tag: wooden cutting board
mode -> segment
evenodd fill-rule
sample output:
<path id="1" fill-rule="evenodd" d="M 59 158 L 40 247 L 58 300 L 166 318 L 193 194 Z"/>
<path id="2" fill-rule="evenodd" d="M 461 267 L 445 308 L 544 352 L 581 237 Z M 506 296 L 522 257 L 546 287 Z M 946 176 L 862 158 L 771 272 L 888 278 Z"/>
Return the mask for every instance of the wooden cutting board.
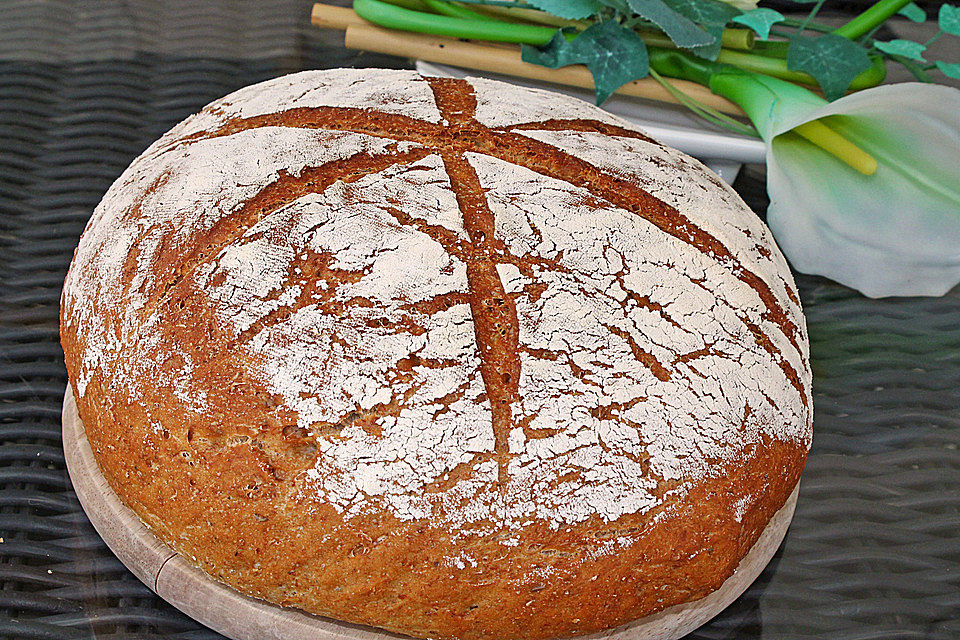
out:
<path id="1" fill-rule="evenodd" d="M 63 440 L 67 468 L 80 502 L 92 524 L 110 548 L 135 575 L 162 598 L 192 618 L 234 640 L 388 640 L 408 637 L 365 626 L 344 623 L 248 597 L 213 579 L 193 566 L 154 536 L 136 515 L 122 503 L 99 469 L 79 418 L 72 391 L 67 387 L 62 412 Z M 716 591 L 699 601 L 674 607 L 610 631 L 584 636 L 578 640 L 675 640 L 704 624 L 733 602 L 759 575 L 779 546 L 791 521 L 798 493 L 796 488 L 783 508 L 776 513 L 756 544 L 743 559 L 734 574 Z"/>

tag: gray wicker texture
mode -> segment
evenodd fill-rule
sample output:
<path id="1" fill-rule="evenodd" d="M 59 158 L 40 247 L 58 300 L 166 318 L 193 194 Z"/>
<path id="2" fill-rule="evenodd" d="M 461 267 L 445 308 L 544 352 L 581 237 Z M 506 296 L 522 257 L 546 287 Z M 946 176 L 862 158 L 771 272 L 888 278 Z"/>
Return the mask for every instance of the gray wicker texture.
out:
<path id="1" fill-rule="evenodd" d="M 235 88 L 298 69 L 338 66 L 408 66 L 407 61 L 343 50 L 337 35 L 309 27 L 309 2 L 37 2 L 26 0 L 0 3 L 0 420 L 0 638 L 61 639 L 79 638 L 209 640 L 220 637 L 170 607 L 132 576 L 108 550 L 83 515 L 67 477 L 60 442 L 60 405 L 66 380 L 58 338 L 57 313 L 62 279 L 83 225 L 106 188 L 141 150 L 183 117 Z M 799 277 L 811 337 L 815 378 L 816 433 L 794 523 L 780 552 L 755 585 L 720 617 L 690 637 L 699 639 L 748 638 L 860 640 L 960 638 L 960 290 L 938 299 L 870 300 L 824 279 Z M 762 175 L 755 167 L 735 185 L 756 210 L 765 208 Z"/>

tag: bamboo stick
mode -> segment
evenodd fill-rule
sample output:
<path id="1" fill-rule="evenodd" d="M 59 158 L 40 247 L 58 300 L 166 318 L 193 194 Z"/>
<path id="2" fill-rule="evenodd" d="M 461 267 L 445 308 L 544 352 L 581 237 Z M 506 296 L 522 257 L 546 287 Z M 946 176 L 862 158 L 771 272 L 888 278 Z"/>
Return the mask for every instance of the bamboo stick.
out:
<path id="1" fill-rule="evenodd" d="M 346 48 L 394 55 L 488 72 L 590 89 L 594 88 L 592 76 L 584 65 L 573 65 L 557 69 L 550 69 L 521 61 L 520 46 L 498 43 L 484 43 L 382 28 L 366 22 L 350 9 L 317 3 L 313 6 L 312 23 L 318 26 L 345 30 L 345 44 Z M 726 99 L 715 95 L 702 85 L 682 80 L 670 80 L 675 86 L 702 103 L 726 113 L 741 116 L 745 114 L 738 106 Z M 651 77 L 630 82 L 618 89 L 616 93 L 674 104 L 679 103 L 672 95 Z"/>
<path id="2" fill-rule="evenodd" d="M 311 23 L 316 26 L 323 28 L 329 28 L 341 30 L 345 30 L 349 25 L 364 25 L 369 24 L 355 13 L 351 8 L 329 5 L 321 3 L 315 3 L 312 8 L 311 17 Z"/>

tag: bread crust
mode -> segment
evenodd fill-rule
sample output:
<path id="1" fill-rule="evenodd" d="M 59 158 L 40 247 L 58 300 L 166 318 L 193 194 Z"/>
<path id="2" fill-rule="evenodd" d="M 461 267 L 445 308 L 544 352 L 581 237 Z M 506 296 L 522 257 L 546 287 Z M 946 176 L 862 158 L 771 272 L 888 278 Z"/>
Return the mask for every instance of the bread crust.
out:
<path id="1" fill-rule="evenodd" d="M 402 72 L 311 74 L 216 102 L 149 148 L 108 193 L 84 235 L 65 287 L 60 332 L 80 417 L 99 465 L 114 490 L 162 540 L 218 580 L 269 602 L 426 638 L 555 638 L 603 630 L 709 594 L 727 579 L 799 481 L 810 442 L 810 378 L 805 327 L 789 271 L 768 234 L 732 192 L 692 160 L 662 149 L 640 132 L 578 103 L 552 104 L 520 121 L 497 124 L 536 95 L 508 94 L 499 112 L 484 81 L 425 80 Z M 694 267 L 639 258 L 663 279 L 683 271 L 687 289 L 709 300 L 700 311 L 723 318 L 724 342 L 703 340 L 668 359 L 659 342 L 683 331 L 678 305 L 628 286 L 638 258 L 606 257 L 601 267 L 624 294 L 618 303 L 631 324 L 603 324 L 593 317 L 565 319 L 588 345 L 598 326 L 624 357 L 603 384 L 629 377 L 644 394 L 622 398 L 612 391 L 586 408 L 533 384 L 561 363 L 578 381 L 600 381 L 600 364 L 576 357 L 572 347 L 536 346 L 536 331 L 547 325 L 545 297 L 593 277 L 578 266 L 575 249 L 551 253 L 522 232 L 505 235 L 512 210 L 556 201 L 560 193 L 569 209 L 598 215 L 596 226 L 635 218 L 712 268 L 699 280 Z M 188 222 L 181 212 L 159 221 L 179 177 L 162 166 L 161 156 L 286 133 L 310 134 L 329 157 L 277 158 L 281 169 L 254 186 L 234 182 L 236 193 L 206 205 L 207 219 Z M 278 354 L 336 353 L 361 380 L 368 341 L 425 336 L 334 420 L 314 419 L 351 392 L 326 368 L 289 394 L 277 383 Z M 434 419 L 421 419 L 416 435 L 457 416 L 437 442 L 411 444 L 409 467 L 429 470 L 423 452 L 453 450 L 434 477 L 397 491 L 383 486 L 412 481 L 382 462 L 375 476 L 364 466 L 414 408 L 437 371 L 454 379 L 430 398 Z M 338 250 L 293 244 L 300 224 L 329 193 L 321 231 L 346 217 L 357 202 L 392 216 L 366 266 L 352 266 L 348 255 L 361 241 L 355 236 Z M 379 313 L 376 260 L 403 248 L 412 233 L 442 254 L 420 253 L 432 296 L 394 293 L 393 314 Z M 243 253 L 251 261 L 294 247 L 278 267 L 281 286 L 258 291 L 255 279 L 222 293 L 231 280 L 231 253 L 265 239 L 273 252 Z M 586 468 L 568 452 L 538 454 L 535 445 L 611 427 L 632 428 L 636 443 L 594 442 L 577 446 L 597 453 Z M 666 433 L 631 417 L 657 393 L 686 386 L 695 391 L 666 417 Z M 599 137 L 639 159 L 641 150 L 657 162 L 614 170 L 588 151 Z M 740 217 L 708 227 L 684 198 L 700 198 Z M 706 431 L 720 412 L 719 444 L 681 429 L 686 413 Z M 681 176 L 681 187 L 713 195 L 673 196 L 659 170 Z M 426 86 L 437 113 L 411 88 L 384 99 L 383 87 Z M 661 450 L 694 442 L 695 462 Z M 619 476 L 595 483 L 588 475 L 617 463 Z M 441 357 L 461 335 L 473 336 L 457 357 Z M 616 234 L 603 236 L 604 257 L 623 249 Z M 463 320 L 442 325 L 429 318 L 450 316 L 470 320 L 469 333 L 456 333 Z M 381 91 L 349 98 L 365 81 Z M 325 333 L 315 333 L 328 318 L 340 323 Z M 202 161 L 186 155 L 183 171 Z M 582 290 L 591 305 L 602 296 Z"/>

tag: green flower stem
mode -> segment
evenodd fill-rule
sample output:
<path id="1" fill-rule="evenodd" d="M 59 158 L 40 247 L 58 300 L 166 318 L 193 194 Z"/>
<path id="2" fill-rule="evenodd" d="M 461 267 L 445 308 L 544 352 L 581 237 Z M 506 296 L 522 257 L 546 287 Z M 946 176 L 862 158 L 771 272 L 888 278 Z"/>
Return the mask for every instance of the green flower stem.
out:
<path id="1" fill-rule="evenodd" d="M 416 11 L 430 13 L 432 12 L 426 4 L 421 0 L 383 0 L 386 2 L 393 5 Z"/>
<path id="2" fill-rule="evenodd" d="M 476 20 L 495 20 L 497 19 L 480 13 L 459 5 L 441 0 L 422 0 L 427 7 L 436 13 L 457 18 Z"/>
<path id="3" fill-rule="evenodd" d="M 789 42 L 785 41 L 768 41 L 759 41 L 754 51 L 759 54 L 764 56 L 785 59 L 788 50 Z M 776 29 L 771 29 L 771 34 L 780 35 L 784 37 L 792 37 L 793 33 L 776 33 Z"/>
<path id="4" fill-rule="evenodd" d="M 477 12 L 496 18 L 503 18 L 508 20 L 552 26 L 559 28 L 573 28 L 581 31 L 587 28 L 593 23 L 587 20 L 570 20 L 557 17 L 540 10 L 492 5 L 483 5 L 477 4 Z M 722 32 L 721 41 L 723 47 L 731 49 L 744 50 L 752 50 L 756 42 L 754 33 L 751 29 L 727 28 Z M 668 48 L 676 48 L 672 41 L 661 31 L 650 28 L 640 28 L 635 29 L 647 45 Z"/>
<path id="5" fill-rule="evenodd" d="M 760 137 L 755 128 L 707 106 L 681 90 L 668 81 L 655 70 L 651 68 L 650 75 L 680 103 L 701 117 L 718 126 L 723 127 L 744 135 Z"/>
<path id="6" fill-rule="evenodd" d="M 805 27 L 806 30 L 828 33 L 834 30 L 830 27 L 816 23 L 808 23 Z M 788 18 L 779 23 L 780 24 L 797 29 L 804 24 L 803 20 L 792 18 Z"/>
<path id="7" fill-rule="evenodd" d="M 665 76 L 693 81 L 706 86 L 714 93 L 727 98 L 741 107 L 755 124 L 765 120 L 778 100 L 794 100 L 808 102 L 815 99 L 808 90 L 788 82 L 767 77 L 719 61 L 713 62 L 693 57 L 679 51 L 652 48 L 649 52 L 651 69 Z M 875 159 L 852 142 L 818 120 L 795 128 L 795 132 L 860 172 L 869 175 L 876 171 L 877 164 Z"/>
<path id="8" fill-rule="evenodd" d="M 561 18 L 539 10 L 509 6 L 475 4 L 477 11 L 499 19 L 552 26 L 559 28 L 575 28 L 581 30 L 588 28 L 592 23 L 587 20 L 572 20 Z"/>
<path id="9" fill-rule="evenodd" d="M 722 50 L 717 58 L 718 62 L 727 63 L 749 71 L 760 73 L 790 81 L 812 86 L 816 86 L 816 81 L 807 73 L 789 70 L 785 60 L 778 57 L 771 57 L 728 50 Z M 880 56 L 873 56 L 871 68 L 866 70 L 855 77 L 850 86 L 850 90 L 854 91 L 878 85 L 884 80 L 887 71 Z"/>
<path id="10" fill-rule="evenodd" d="M 533 24 L 542 24 L 560 29 L 571 27 L 582 31 L 592 24 L 589 20 L 567 20 L 536 9 L 527 9 L 520 7 L 506 7 L 502 5 L 493 5 L 469 3 L 474 5 L 479 12 L 498 19 L 504 19 L 516 22 L 523 22 Z"/>
<path id="11" fill-rule="evenodd" d="M 851 40 L 856 40 L 887 20 L 913 0 L 879 0 L 877 3 L 844 25 L 834 30 L 833 33 L 847 38 Z"/>
<path id="12" fill-rule="evenodd" d="M 811 86 L 816 86 L 815 80 L 807 74 L 789 70 L 784 62 L 788 49 L 789 43 L 782 41 L 769 41 L 765 42 L 757 42 L 755 48 L 751 53 L 755 56 L 760 56 L 772 60 L 781 60 L 781 62 L 770 62 L 762 63 L 743 58 L 734 52 L 726 52 L 722 51 L 718 59 L 754 71 Z M 857 76 L 851 84 L 850 90 L 854 91 L 878 85 L 886 78 L 886 70 L 884 59 L 878 55 L 871 55 L 872 67 Z M 779 35 L 793 35 L 784 33 Z"/>
<path id="13" fill-rule="evenodd" d="M 935 65 L 928 67 L 923 66 L 912 60 L 902 56 L 896 55 L 892 55 L 891 58 L 896 62 L 900 64 L 910 72 L 919 81 L 929 83 L 933 83 L 934 81 L 926 71 L 929 68 L 935 67 Z"/>
<path id="14" fill-rule="evenodd" d="M 883 25 L 877 25 L 865 34 L 858 39 L 862 43 L 868 43 L 872 39 L 875 32 L 879 30 Z"/>
<path id="15" fill-rule="evenodd" d="M 533 6 L 521 0 L 457 0 L 463 4 L 471 4 L 485 6 L 497 6 L 509 8 L 520 8 L 533 9 Z"/>
<path id="16" fill-rule="evenodd" d="M 742 50 L 753 50 L 756 40 L 755 32 L 749 29 L 727 28 L 722 32 L 721 43 L 724 48 Z"/>
<path id="17" fill-rule="evenodd" d="M 525 43 L 538 46 L 546 45 L 554 36 L 556 29 L 544 26 L 516 24 L 487 19 L 472 19 L 422 13 L 383 2 L 379 0 L 354 0 L 353 5 L 354 11 L 365 20 L 387 28 L 460 38 L 516 43 Z"/>
<path id="18" fill-rule="evenodd" d="M 752 31 L 736 29 L 729 29 L 724 31 L 722 40 L 723 46 L 731 49 L 750 50 L 754 45 L 754 38 L 741 36 L 739 32 L 745 32 L 752 35 Z M 679 48 L 665 35 L 662 32 L 649 29 L 639 28 L 635 30 L 642 39 L 646 45 L 656 47 L 671 49 Z M 728 32 L 732 35 L 727 36 Z"/>
<path id="19" fill-rule="evenodd" d="M 794 82 L 815 85 L 815 80 L 806 73 L 788 70 L 785 60 L 775 57 L 760 56 L 752 54 L 721 50 L 717 58 L 718 62 L 730 64 L 750 71 L 762 73 Z"/>
<path id="20" fill-rule="evenodd" d="M 651 48 L 648 50 L 650 67 L 660 74 L 668 77 L 692 81 L 710 88 L 712 78 L 722 73 L 738 72 L 738 70 L 730 65 L 691 56 L 676 50 Z"/>
<path id="21" fill-rule="evenodd" d="M 797 30 L 801 32 L 805 30 L 819 11 L 826 0 L 818 0 L 810 12 L 800 25 Z"/>
<path id="22" fill-rule="evenodd" d="M 354 0 L 353 8 L 358 15 L 368 21 L 388 28 L 461 38 L 520 43 L 542 46 L 551 40 L 556 31 L 555 27 L 507 22 L 440 0 L 420 0 L 427 11 L 436 11 L 442 15 L 408 9 L 393 3 L 410 0 Z M 723 50 L 720 55 L 732 54 L 731 63 L 751 65 L 750 69 L 773 74 L 784 73 L 801 81 L 814 82 L 812 78 L 804 74 L 787 70 L 784 63 L 731 50 Z M 722 37 L 724 41 L 739 47 L 748 47 L 754 45 L 748 29 L 726 29 Z M 652 46 L 674 47 L 673 43 L 665 36 L 656 32 L 640 31 L 641 37 Z"/>

